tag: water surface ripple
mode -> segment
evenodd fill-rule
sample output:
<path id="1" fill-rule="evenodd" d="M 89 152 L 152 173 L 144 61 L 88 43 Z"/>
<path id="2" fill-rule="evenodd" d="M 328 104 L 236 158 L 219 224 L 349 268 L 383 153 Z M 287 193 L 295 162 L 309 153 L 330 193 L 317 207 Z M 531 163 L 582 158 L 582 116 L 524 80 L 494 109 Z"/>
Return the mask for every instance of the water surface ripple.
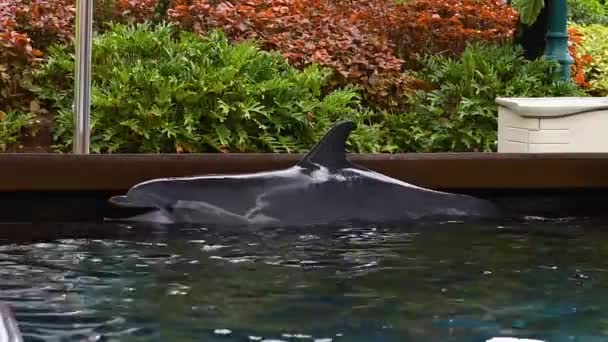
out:
<path id="1" fill-rule="evenodd" d="M 498 225 L 476 226 L 454 223 L 416 230 L 378 227 L 305 229 L 225 230 L 206 227 L 190 227 L 129 238 L 100 240 L 64 239 L 42 242 L 0 245 L 0 301 L 12 305 L 27 341 L 437 341 L 485 341 L 493 337 L 522 337 L 554 342 L 571 341 L 608 341 L 608 247 L 601 229 L 590 229 L 581 234 L 557 234 L 596 227 L 595 223 L 567 220 L 550 222 L 530 220 L 514 231 Z"/>

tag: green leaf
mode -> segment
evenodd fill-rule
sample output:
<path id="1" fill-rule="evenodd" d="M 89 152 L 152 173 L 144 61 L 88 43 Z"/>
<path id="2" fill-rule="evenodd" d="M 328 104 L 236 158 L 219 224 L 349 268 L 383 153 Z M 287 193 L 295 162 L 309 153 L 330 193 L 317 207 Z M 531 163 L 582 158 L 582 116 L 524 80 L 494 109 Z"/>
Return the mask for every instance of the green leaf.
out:
<path id="1" fill-rule="evenodd" d="M 519 5 L 520 19 L 523 24 L 527 25 L 531 25 L 535 22 L 537 18 L 544 6 L 544 0 L 520 0 Z"/>

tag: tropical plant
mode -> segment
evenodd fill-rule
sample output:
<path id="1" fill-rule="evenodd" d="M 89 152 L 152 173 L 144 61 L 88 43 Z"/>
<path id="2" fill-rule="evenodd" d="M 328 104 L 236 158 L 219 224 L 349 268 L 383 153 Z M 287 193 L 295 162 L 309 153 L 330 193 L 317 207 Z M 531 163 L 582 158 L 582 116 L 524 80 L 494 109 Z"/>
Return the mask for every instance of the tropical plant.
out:
<path id="1" fill-rule="evenodd" d="M 221 31 L 213 31 L 202 37 L 186 32 L 178 32 L 172 26 L 163 24 L 153 27 L 148 24 L 131 26 L 116 24 L 107 32 L 95 38 L 93 49 L 92 129 L 91 146 L 93 152 L 197 152 L 210 151 L 233 152 L 293 152 L 307 150 L 316 139 L 318 130 L 323 130 L 337 120 L 349 117 L 355 120 L 364 120 L 354 109 L 360 99 L 358 93 L 348 88 L 323 94 L 322 90 L 331 75 L 330 71 L 313 64 L 301 71 L 294 69 L 278 53 L 261 51 L 254 42 L 246 41 L 232 45 Z M 54 134 L 59 150 L 67 150 L 72 142 L 72 85 L 74 62 L 71 49 L 66 47 L 51 47 L 49 51 L 47 61 L 37 76 L 37 93 L 46 104 L 58 112 Z"/>
<path id="2" fill-rule="evenodd" d="M 387 118 L 386 126 L 387 148 L 397 150 L 405 148 L 420 151 L 491 151 L 496 149 L 497 113 L 496 97 L 528 97 L 581 95 L 582 91 L 575 84 L 560 81 L 556 76 L 548 72 L 558 62 L 546 60 L 527 61 L 524 57 L 521 48 L 505 44 L 483 44 L 475 43 L 469 45 L 461 57 L 457 59 L 440 56 L 421 56 L 420 63 L 424 66 L 417 74 L 435 86 L 432 91 L 419 91 L 416 98 L 414 111 Z"/>
<path id="3" fill-rule="evenodd" d="M 584 25 L 597 24 L 608 25 L 608 14 L 606 10 L 605 4 L 604 4 L 597 0 L 568 0 L 569 18 L 572 22 Z"/>
<path id="4" fill-rule="evenodd" d="M 5 112 L 0 109 L 0 152 L 4 152 L 8 150 L 17 143 L 23 129 L 31 125 L 34 115 L 30 113 L 16 111 L 12 111 Z"/>
<path id="5" fill-rule="evenodd" d="M 520 15 L 520 22 L 525 25 L 532 25 L 536 20 L 539 15 L 545 6 L 545 0 L 513 0 L 511 3 L 518 11 Z"/>

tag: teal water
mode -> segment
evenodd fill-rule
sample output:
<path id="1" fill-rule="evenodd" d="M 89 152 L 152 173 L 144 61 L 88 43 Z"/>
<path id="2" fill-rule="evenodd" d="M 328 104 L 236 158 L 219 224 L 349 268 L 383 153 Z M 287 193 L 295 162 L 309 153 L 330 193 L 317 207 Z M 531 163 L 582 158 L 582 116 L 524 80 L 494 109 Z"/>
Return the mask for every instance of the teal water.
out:
<path id="1" fill-rule="evenodd" d="M 126 238 L 100 240 L 66 239 L 25 244 L 4 243 L 0 248 L 0 300 L 12 306 L 27 341 L 435 341 L 486 341 L 493 337 L 533 338 L 544 341 L 608 341 L 608 233 L 597 223 L 581 220 L 531 221 L 517 224 L 518 232 L 512 232 L 509 226 L 489 225 L 477 226 L 455 223 L 415 229 L 371 227 L 355 228 L 241 231 L 204 228 L 161 230 Z"/>

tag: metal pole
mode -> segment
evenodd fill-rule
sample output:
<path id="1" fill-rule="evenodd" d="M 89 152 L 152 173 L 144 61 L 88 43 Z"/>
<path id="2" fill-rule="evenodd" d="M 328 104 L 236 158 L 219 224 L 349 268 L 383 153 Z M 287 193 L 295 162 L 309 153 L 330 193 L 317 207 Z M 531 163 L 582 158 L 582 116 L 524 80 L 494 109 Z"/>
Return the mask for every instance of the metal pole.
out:
<path id="1" fill-rule="evenodd" d="M 568 45 L 568 34 L 567 29 L 568 11 L 567 0 L 549 0 L 549 29 L 547 35 L 547 42 L 545 50 L 545 58 L 557 60 L 561 66 L 557 71 L 563 81 L 569 81 L 571 74 L 571 66 L 574 62 L 573 57 L 569 54 Z"/>
<path id="2" fill-rule="evenodd" d="M 91 57 L 92 35 L 93 9 L 93 0 L 76 0 L 76 18 L 75 45 L 76 49 L 75 62 L 75 80 L 74 125 L 73 152 L 76 154 L 88 154 L 90 147 L 90 121 L 91 99 Z"/>

